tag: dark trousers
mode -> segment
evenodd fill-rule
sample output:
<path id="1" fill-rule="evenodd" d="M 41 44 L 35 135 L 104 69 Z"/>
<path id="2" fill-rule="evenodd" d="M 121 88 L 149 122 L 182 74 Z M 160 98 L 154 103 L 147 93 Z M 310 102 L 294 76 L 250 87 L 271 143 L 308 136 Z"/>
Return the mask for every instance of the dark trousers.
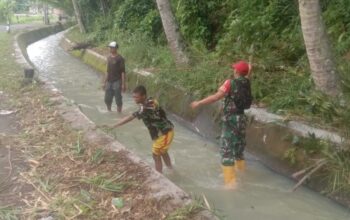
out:
<path id="1" fill-rule="evenodd" d="M 106 105 L 110 107 L 111 106 L 113 101 L 113 97 L 115 97 L 115 101 L 117 106 L 120 107 L 122 107 L 122 100 L 121 81 L 119 80 L 117 81 L 111 82 L 107 82 L 106 87 L 104 100 Z"/>

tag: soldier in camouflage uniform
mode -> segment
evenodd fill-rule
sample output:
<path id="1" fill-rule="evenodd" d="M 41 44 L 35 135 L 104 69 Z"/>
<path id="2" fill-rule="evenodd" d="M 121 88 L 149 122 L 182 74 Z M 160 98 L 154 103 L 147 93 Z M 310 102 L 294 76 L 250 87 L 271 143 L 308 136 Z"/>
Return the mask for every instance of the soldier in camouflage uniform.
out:
<path id="1" fill-rule="evenodd" d="M 147 94 L 146 90 L 144 86 L 137 86 L 133 92 L 133 98 L 135 102 L 139 105 L 139 110 L 135 112 L 131 115 L 123 119 L 112 127 L 117 127 L 127 123 L 136 118 L 142 120 L 149 131 L 151 137 L 153 141 L 152 151 L 156 170 L 161 173 L 162 171 L 162 158 L 167 168 L 172 168 L 171 161 L 168 152 L 169 147 L 172 142 L 174 135 L 174 126 L 171 121 L 167 119 L 165 111 L 161 108 L 156 100 L 152 98 L 147 98 Z"/>
<path id="2" fill-rule="evenodd" d="M 224 98 L 223 108 L 222 125 L 221 144 L 220 148 L 221 160 L 224 176 L 225 186 L 229 188 L 234 188 L 236 184 L 235 171 L 234 167 L 236 163 L 237 169 L 242 171 L 245 167 L 244 155 L 243 154 L 246 144 L 245 137 L 245 133 L 247 121 L 247 118 L 244 113 L 244 110 L 237 107 L 234 100 L 237 93 L 237 82 L 245 84 L 249 84 L 249 91 L 250 89 L 250 85 L 249 80 L 245 77 L 250 72 L 250 68 L 249 64 L 243 61 L 241 61 L 232 65 L 234 73 L 234 79 L 230 79 L 226 80 L 216 93 L 198 101 L 193 102 L 190 106 L 194 109 L 200 106 L 210 104 Z"/>
<path id="3" fill-rule="evenodd" d="M 221 148 L 220 152 L 222 157 L 222 164 L 225 166 L 233 166 L 236 159 L 237 163 L 237 167 L 242 170 L 244 166 L 244 157 L 243 153 L 245 148 L 246 143 L 245 138 L 245 134 L 247 119 L 243 109 L 238 109 L 234 101 L 235 89 L 235 82 L 231 79 L 225 82 L 220 89 L 222 91 L 226 94 L 223 105 L 222 127 L 221 142 Z M 243 81 L 247 81 L 248 79 L 241 75 L 239 75 L 235 80 Z"/>

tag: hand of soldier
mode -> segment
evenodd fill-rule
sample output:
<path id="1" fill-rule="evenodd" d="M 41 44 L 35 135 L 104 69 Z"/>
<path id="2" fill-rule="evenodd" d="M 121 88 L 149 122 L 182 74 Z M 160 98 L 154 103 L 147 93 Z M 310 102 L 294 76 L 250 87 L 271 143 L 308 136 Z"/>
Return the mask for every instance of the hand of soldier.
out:
<path id="1" fill-rule="evenodd" d="M 195 101 L 190 104 L 190 105 L 193 110 L 199 107 L 199 102 L 197 101 Z"/>
<path id="2" fill-rule="evenodd" d="M 252 64 L 251 63 L 247 64 L 249 65 L 248 75 L 247 73 L 246 78 L 250 79 L 251 78 L 252 68 Z"/>

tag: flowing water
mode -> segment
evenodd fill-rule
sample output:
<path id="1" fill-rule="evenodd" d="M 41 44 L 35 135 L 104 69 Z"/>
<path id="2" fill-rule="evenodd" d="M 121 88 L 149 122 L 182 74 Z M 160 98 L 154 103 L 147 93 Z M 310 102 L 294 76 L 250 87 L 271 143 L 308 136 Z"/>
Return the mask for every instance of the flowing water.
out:
<path id="1" fill-rule="evenodd" d="M 303 220 L 350 220 L 349 210 L 306 188 L 302 187 L 295 192 L 291 192 L 294 182 L 268 169 L 252 156 L 247 155 L 247 170 L 243 173 L 238 173 L 238 188 L 234 191 L 223 190 L 223 178 L 220 165 L 219 148 L 216 143 L 206 140 L 175 122 L 175 138 L 170 151 L 175 168 L 174 172 L 165 171 L 166 176 L 186 191 L 200 196 L 204 195 L 215 208 L 221 211 L 227 217 L 224 219 L 256 220 L 292 220 L 296 219 Z M 101 82 L 100 74 L 67 53 L 58 45 L 64 33 L 59 33 L 32 44 L 27 49 L 29 57 L 38 70 L 40 75 L 48 79 L 68 98 L 74 101 L 80 108 L 84 114 L 97 124 L 115 123 L 121 118 L 138 109 L 133 102 L 130 95 L 124 95 L 124 113 L 107 112 L 103 101 L 104 93 L 100 88 Z M 151 141 L 148 132 L 141 121 L 135 120 L 115 131 L 117 139 L 131 150 L 147 161 L 153 166 L 151 151 Z"/>

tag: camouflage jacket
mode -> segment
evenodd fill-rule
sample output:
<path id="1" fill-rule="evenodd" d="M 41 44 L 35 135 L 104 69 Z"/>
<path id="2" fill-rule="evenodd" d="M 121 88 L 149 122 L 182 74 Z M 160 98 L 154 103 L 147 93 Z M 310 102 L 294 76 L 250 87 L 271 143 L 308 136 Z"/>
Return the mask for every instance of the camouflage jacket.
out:
<path id="1" fill-rule="evenodd" d="M 140 104 L 139 109 L 139 110 L 133 113 L 133 116 L 139 119 L 142 119 L 145 125 L 148 129 L 151 137 L 153 141 L 159 137 L 159 136 L 164 135 L 174 128 L 174 126 L 171 121 L 167 119 L 165 111 L 161 108 L 156 100 L 151 98 L 148 98 L 144 104 Z"/>

